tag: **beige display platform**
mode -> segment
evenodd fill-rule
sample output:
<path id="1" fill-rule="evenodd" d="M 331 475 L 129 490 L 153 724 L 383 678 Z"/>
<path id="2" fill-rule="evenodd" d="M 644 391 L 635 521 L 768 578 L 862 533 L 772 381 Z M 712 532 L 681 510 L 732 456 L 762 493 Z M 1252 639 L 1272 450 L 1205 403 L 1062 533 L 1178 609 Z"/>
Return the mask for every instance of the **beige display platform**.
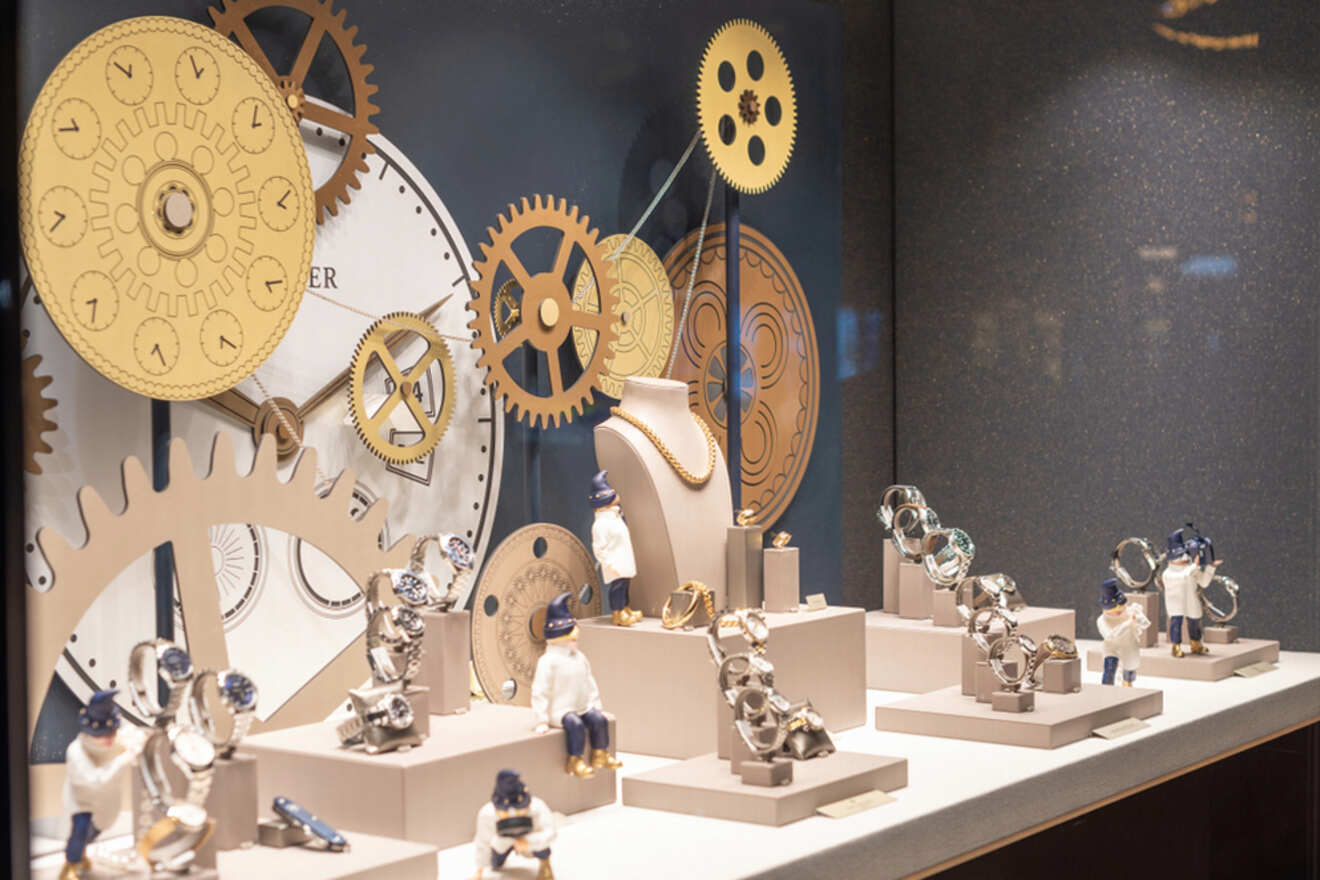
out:
<path id="1" fill-rule="evenodd" d="M 936 626 L 931 620 L 908 620 L 880 610 L 866 613 L 866 684 L 867 688 L 915 693 L 925 693 L 963 681 L 962 657 L 965 628 Z M 1020 631 L 1038 641 L 1053 633 L 1074 638 L 1074 614 L 1073 610 L 1029 606 L 1016 610 Z"/>
<path id="2" fill-rule="evenodd" d="M 351 846 L 347 852 L 333 853 L 303 846 L 277 848 L 261 846 L 221 853 L 219 857 L 219 880 L 371 880 L 434 880 L 437 876 L 436 847 L 428 844 L 399 840 L 348 830 L 342 832 Z"/>
<path id="3" fill-rule="evenodd" d="M 897 614 L 899 602 L 899 570 L 901 559 L 897 549 L 889 537 L 884 536 L 883 561 L 882 610 L 892 614 Z"/>
<path id="4" fill-rule="evenodd" d="M 1063 695 L 1035 691 L 1035 710 L 1020 713 L 995 711 L 991 704 L 977 702 L 974 697 L 962 695 L 960 686 L 954 686 L 876 707 L 875 726 L 879 730 L 1047 749 L 1056 748 L 1087 737 L 1098 727 L 1130 718 L 1148 718 L 1163 711 L 1163 693 L 1158 690 L 1133 687 L 1086 685 L 1077 693 Z"/>
<path id="5" fill-rule="evenodd" d="M 580 780 L 565 773 L 566 755 L 564 733 L 557 728 L 544 735 L 534 734 L 534 718 L 529 708 L 475 702 L 465 715 L 431 716 L 431 735 L 420 747 L 373 756 L 340 747 L 332 723 L 308 725 L 247 737 L 244 748 L 260 758 L 259 796 L 262 803 L 270 803 L 277 794 L 290 797 L 338 828 L 356 828 L 366 833 L 448 847 L 471 839 L 477 809 L 488 801 L 499 769 L 518 769 L 530 789 L 561 813 L 572 813 L 614 802 L 615 772 L 601 769 L 592 779 Z M 611 744 L 617 742 L 616 724 L 611 720 Z"/>
<path id="6" fill-rule="evenodd" d="M 726 603 L 726 530 L 733 522 L 732 498 L 726 462 L 717 445 L 714 472 L 701 488 L 686 486 L 653 442 L 638 428 L 618 417 L 609 418 L 593 430 L 597 465 L 607 472 L 629 526 L 638 574 L 630 582 L 630 604 L 649 617 L 658 617 L 671 591 L 688 580 L 698 580 L 711 589 L 717 609 Z M 705 436 L 689 412 L 687 384 L 667 379 L 630 377 L 625 379 L 620 408 L 648 426 L 690 473 L 704 474 L 708 449 Z"/>
<path id="7" fill-rule="evenodd" d="M 923 619 L 932 617 L 934 584 L 929 578 L 923 564 L 904 561 L 899 563 L 898 578 L 898 616 L 907 619 Z"/>
<path id="8" fill-rule="evenodd" d="M 770 612 L 798 612 L 801 601 L 799 579 L 800 574 L 799 547 L 771 548 L 763 550 L 764 598 L 764 609 Z"/>
<path id="9" fill-rule="evenodd" d="M 467 609 L 440 613 L 427 611 L 422 615 L 426 628 L 424 634 L 422 668 L 416 680 L 416 685 L 429 687 L 429 713 L 442 715 L 466 712 L 470 705 L 469 665 L 471 654 L 471 617 Z"/>
<path id="10" fill-rule="evenodd" d="M 221 874 L 213 868 L 194 867 L 186 873 L 180 873 L 165 871 L 148 871 L 144 868 L 138 872 L 128 873 L 118 868 L 103 867 L 93 864 L 92 868 L 79 874 L 80 880 L 219 880 Z M 61 863 L 32 869 L 30 874 L 31 880 L 57 880 L 62 867 Z"/>
<path id="11" fill-rule="evenodd" d="M 1210 653 L 1195 655 L 1188 653 L 1182 658 L 1173 658 L 1167 636 L 1161 633 L 1156 647 L 1142 648 L 1138 679 L 1145 675 L 1204 681 L 1217 681 L 1231 676 L 1237 669 L 1260 662 L 1278 662 L 1280 643 L 1274 640 L 1240 639 L 1230 644 L 1207 644 Z M 1103 668 L 1103 653 L 1099 650 L 1088 650 L 1086 657 L 1088 671 L 1096 671 Z M 1184 643 L 1184 652 L 1189 647 Z"/>
<path id="12" fill-rule="evenodd" d="M 258 760 L 244 748 L 227 759 L 217 759 L 211 788 L 204 804 L 207 814 L 217 822 L 210 839 L 198 850 L 193 864 L 207 868 L 215 867 L 218 852 L 256 843 L 259 807 L 258 792 Z M 138 772 L 132 772 L 131 780 L 132 829 L 135 842 L 158 820 L 159 814 L 145 788 Z M 175 791 L 184 791 L 188 786 L 182 771 L 167 762 L 166 770 Z"/>
<path id="13" fill-rule="evenodd" d="M 716 685 L 717 669 L 710 656 L 704 623 L 691 629 L 665 630 L 658 619 L 646 618 L 634 627 L 614 627 L 607 616 L 579 622 L 580 649 L 589 657 L 605 709 L 619 718 L 619 750 L 675 758 L 690 758 L 716 750 L 720 707 L 725 705 Z M 790 699 L 810 699 L 830 731 L 840 731 L 866 724 L 864 665 L 864 611 L 859 608 L 831 606 L 821 610 L 764 614 L 771 631 L 766 657 L 774 664 L 777 689 Z M 746 643 L 737 629 L 729 629 L 720 641 L 728 652 L 744 651 Z"/>
<path id="14" fill-rule="evenodd" d="M 733 608 L 760 608 L 763 604 L 765 593 L 765 584 L 763 558 L 763 528 L 758 525 L 739 526 L 733 525 L 726 528 L 726 582 L 727 598 L 723 606 Z"/>
<path id="15" fill-rule="evenodd" d="M 633 776 L 624 776 L 622 798 L 624 805 L 777 827 L 811 816 L 818 807 L 873 790 L 891 791 L 907 786 L 907 759 L 848 752 L 838 752 L 823 758 L 794 762 L 792 782 L 772 787 L 746 784 L 730 771 L 729 762 L 710 753 Z"/>

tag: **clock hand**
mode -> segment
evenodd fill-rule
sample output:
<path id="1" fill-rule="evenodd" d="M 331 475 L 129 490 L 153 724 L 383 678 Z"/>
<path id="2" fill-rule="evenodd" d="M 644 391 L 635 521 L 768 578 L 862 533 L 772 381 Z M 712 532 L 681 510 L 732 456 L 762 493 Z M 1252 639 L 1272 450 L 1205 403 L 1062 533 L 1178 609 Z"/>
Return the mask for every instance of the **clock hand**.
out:
<path id="1" fill-rule="evenodd" d="M 235 389 L 230 389 L 211 397 L 203 398 L 202 402 L 223 413 L 237 420 L 250 428 L 255 428 L 258 423 L 259 404 Z"/>
<path id="2" fill-rule="evenodd" d="M 263 433 L 273 433 L 277 441 L 277 454 L 281 457 L 287 456 L 298 449 L 301 444 L 302 421 L 292 402 L 285 398 L 269 398 L 261 404 L 234 388 L 202 400 L 211 407 L 235 419 L 250 429 L 254 443 L 259 444 Z M 297 432 L 297 437 L 290 438 L 289 430 Z M 283 410 L 283 417 L 278 413 Z"/>

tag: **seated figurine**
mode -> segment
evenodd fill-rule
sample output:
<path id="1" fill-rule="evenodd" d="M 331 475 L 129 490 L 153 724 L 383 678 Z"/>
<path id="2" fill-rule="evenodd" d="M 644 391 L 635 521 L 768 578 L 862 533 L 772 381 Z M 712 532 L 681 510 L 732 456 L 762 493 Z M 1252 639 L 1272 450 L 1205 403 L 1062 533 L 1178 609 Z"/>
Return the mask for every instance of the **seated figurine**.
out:
<path id="1" fill-rule="evenodd" d="M 1103 662 L 1102 685 L 1113 685 L 1120 665 L 1122 669 L 1122 685 L 1131 687 L 1134 683 L 1140 663 L 1141 638 L 1151 624 L 1137 604 L 1129 604 L 1116 579 L 1111 578 L 1103 581 L 1100 603 L 1103 612 L 1097 619 L 1097 626 L 1103 640 Z"/>
<path id="2" fill-rule="evenodd" d="M 633 626 L 643 618 L 642 611 L 629 607 L 629 593 L 630 579 L 636 575 L 636 563 L 629 530 L 623 516 L 617 494 L 608 483 L 606 471 L 600 471 L 592 479 L 592 488 L 589 501 L 594 510 L 592 533 L 593 554 L 599 564 L 612 611 L 612 624 L 622 626 Z"/>
<path id="3" fill-rule="evenodd" d="M 117 690 L 102 690 L 93 694 L 88 705 L 78 713 L 79 734 L 66 750 L 66 775 L 63 792 L 63 806 L 71 814 L 71 829 L 65 852 L 66 860 L 58 875 L 58 880 L 75 880 L 92 866 L 86 856 L 86 847 L 119 816 L 121 802 L 121 774 L 135 764 L 147 739 L 132 727 L 121 732 L 120 710 L 114 701 Z"/>
<path id="4" fill-rule="evenodd" d="M 589 778 L 600 768 L 616 769 L 622 766 L 620 761 L 609 753 L 608 717 L 603 713 L 598 688 L 587 658 L 578 648 L 577 622 L 568 608 L 570 593 L 565 592 L 553 599 L 547 607 L 544 629 L 546 650 L 538 662 L 532 684 L 531 704 L 537 723 L 535 730 L 540 734 L 548 733 L 551 726 L 563 727 L 568 754 L 567 772 L 579 778 Z M 591 749 L 589 760 L 585 750 L 589 739 Z"/>
<path id="5" fill-rule="evenodd" d="M 490 802 L 482 806 L 478 813 L 474 845 L 477 868 L 472 880 L 481 880 L 485 869 L 500 870 L 512 852 L 538 859 L 540 863 L 537 880 L 555 880 L 550 864 L 551 847 L 556 835 L 554 814 L 541 799 L 530 794 L 516 771 L 506 769 L 499 772 Z"/>
<path id="6" fill-rule="evenodd" d="M 1201 641 L 1201 620 L 1204 610 L 1199 592 L 1213 581 L 1217 567 L 1222 564 L 1222 560 L 1215 560 L 1211 543 L 1188 523 L 1186 527 L 1170 534 L 1167 540 L 1167 566 L 1162 575 L 1165 607 L 1169 620 L 1168 634 L 1172 656 L 1181 658 L 1185 655 L 1181 646 L 1183 618 L 1186 617 L 1191 654 L 1204 654 L 1209 653 Z"/>

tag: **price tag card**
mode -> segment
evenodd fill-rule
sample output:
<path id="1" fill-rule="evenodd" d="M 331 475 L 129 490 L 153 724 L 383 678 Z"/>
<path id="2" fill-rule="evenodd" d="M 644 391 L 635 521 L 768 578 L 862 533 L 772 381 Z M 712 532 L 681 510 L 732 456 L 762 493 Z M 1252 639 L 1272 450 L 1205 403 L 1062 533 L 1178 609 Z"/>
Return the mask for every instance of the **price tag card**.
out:
<path id="1" fill-rule="evenodd" d="M 1255 677 L 1265 673 L 1274 671 L 1278 668 L 1276 664 L 1270 661 L 1259 661 L 1259 662 L 1247 665 L 1234 670 L 1234 674 L 1241 677 L 1248 678 Z"/>
<path id="2" fill-rule="evenodd" d="M 832 818 L 843 818 L 889 803 L 893 802 L 897 799 L 880 790 L 873 790 L 817 807 L 817 813 Z"/>
<path id="3" fill-rule="evenodd" d="M 1136 718 L 1129 718 L 1093 729 L 1092 733 L 1103 738 L 1112 740 L 1149 727 L 1148 723 Z"/>
<path id="4" fill-rule="evenodd" d="M 807 611 L 817 611 L 822 610 L 828 607 L 825 595 L 821 593 L 806 595 L 806 605 Z"/>

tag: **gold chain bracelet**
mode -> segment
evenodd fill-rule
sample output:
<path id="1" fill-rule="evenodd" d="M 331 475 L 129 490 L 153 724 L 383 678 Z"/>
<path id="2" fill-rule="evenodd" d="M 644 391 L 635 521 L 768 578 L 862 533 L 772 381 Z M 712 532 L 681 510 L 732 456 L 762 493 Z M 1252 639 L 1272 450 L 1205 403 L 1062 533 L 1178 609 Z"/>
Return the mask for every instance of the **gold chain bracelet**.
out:
<path id="1" fill-rule="evenodd" d="M 667 599 L 662 611 L 662 626 L 666 629 L 676 629 L 688 623 L 694 615 L 699 605 L 703 603 L 708 617 L 713 620 L 715 616 L 712 595 L 708 587 L 699 581 L 687 581 L 676 592 L 687 592 L 693 595 L 688 607 L 675 617 L 672 610 L 673 594 Z"/>
<path id="2" fill-rule="evenodd" d="M 715 470 L 717 448 L 715 438 L 706 423 L 695 413 L 689 413 L 703 433 L 707 447 L 707 465 L 705 474 L 698 476 L 691 473 L 682 465 L 654 431 L 638 418 L 619 407 L 611 407 L 611 415 L 619 417 L 643 433 L 659 451 L 674 471 L 686 485 L 695 488 L 702 486 L 709 481 Z"/>

